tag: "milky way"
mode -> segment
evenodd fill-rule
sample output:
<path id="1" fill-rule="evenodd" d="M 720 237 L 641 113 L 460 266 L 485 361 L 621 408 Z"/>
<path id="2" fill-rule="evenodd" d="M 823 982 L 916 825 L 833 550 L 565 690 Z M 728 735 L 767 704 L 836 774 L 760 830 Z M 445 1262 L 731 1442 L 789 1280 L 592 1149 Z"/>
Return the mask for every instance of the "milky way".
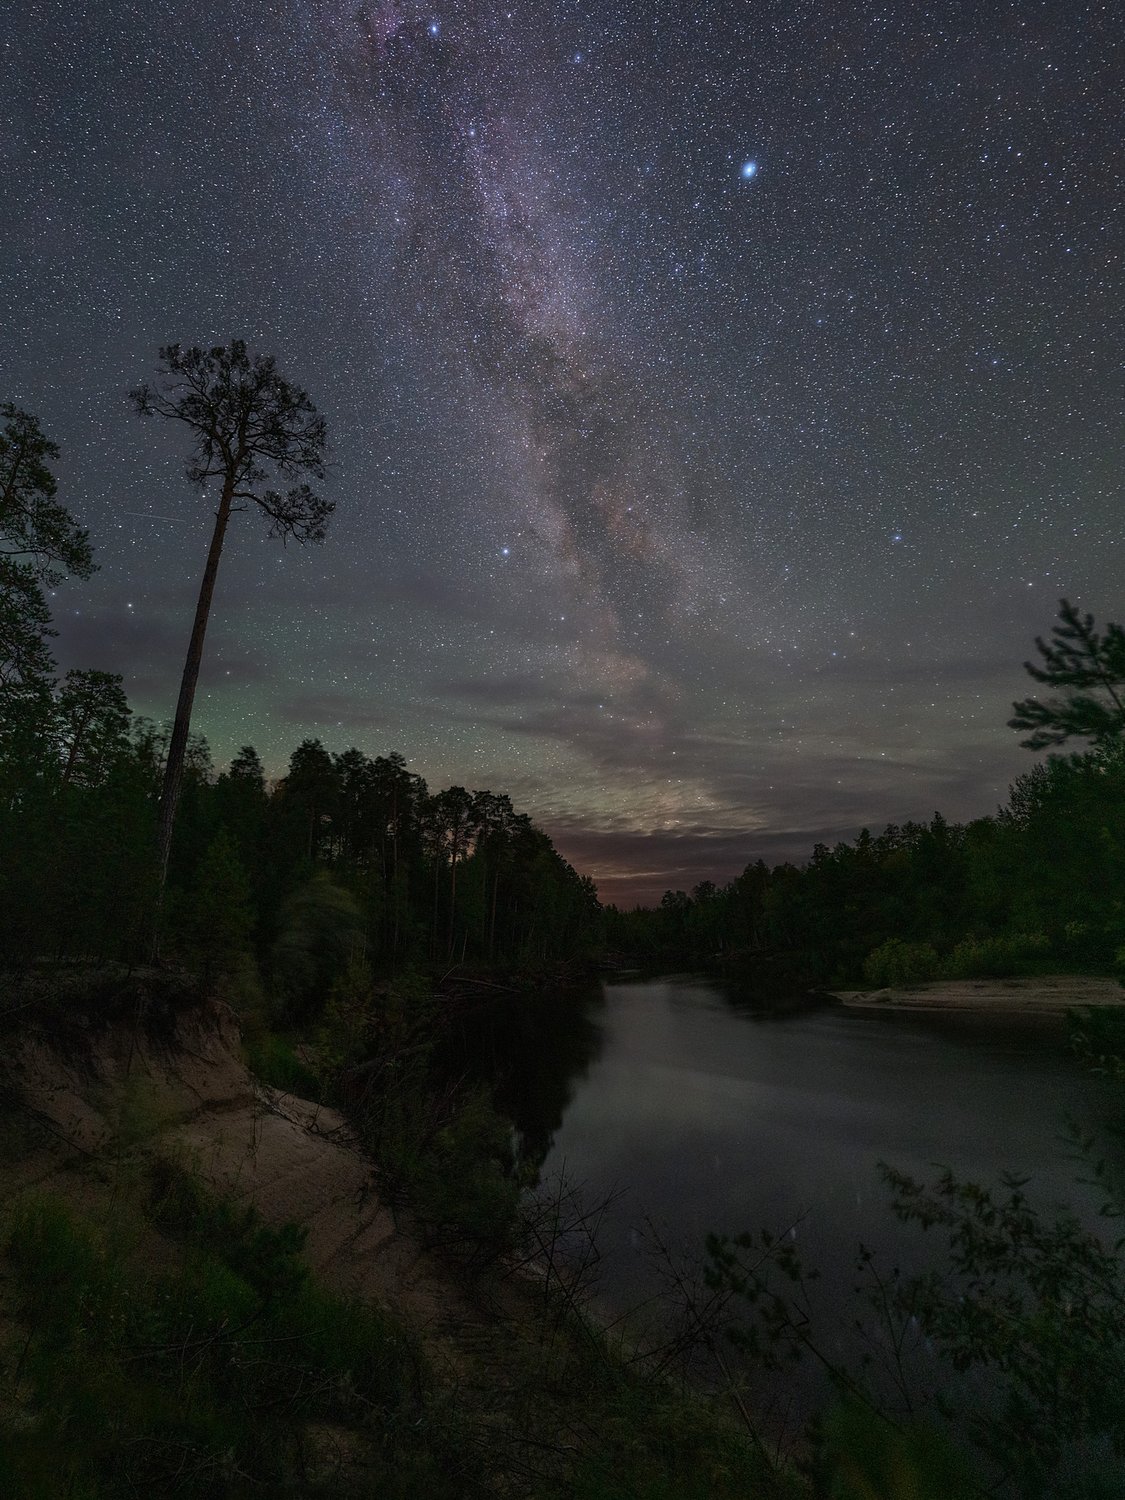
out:
<path id="1" fill-rule="evenodd" d="M 220 761 L 250 739 L 276 773 L 302 734 L 377 752 L 399 747 L 431 780 L 511 791 L 610 899 L 647 898 L 894 819 L 989 812 L 1029 760 L 1005 725 L 1032 637 L 1048 628 L 1063 592 L 1101 616 L 1122 618 L 1122 41 L 1112 5 L 632 3 L 226 3 L 190 8 L 139 0 L 103 0 L 67 13 L 32 2 L 10 24 L 0 85 L 6 236 L 0 252 L 2 395 L 36 411 L 62 449 L 62 494 L 91 530 L 102 569 L 94 583 L 56 591 L 59 661 L 121 670 L 139 711 L 168 714 L 208 529 L 207 506 L 183 484 L 173 436 L 131 423 L 124 392 L 150 371 L 159 343 L 248 337 L 306 385 L 332 427 L 336 516 L 324 549 L 282 552 L 243 521 L 224 559 L 197 716 Z"/>
<path id="2" fill-rule="evenodd" d="M 387 4 L 357 19 L 350 11 L 317 32 L 336 41 L 324 58 L 322 76 L 349 79 L 341 101 L 329 93 L 329 102 L 357 126 L 346 181 L 375 184 L 379 233 L 390 250 L 381 283 L 400 307 L 416 344 L 454 373 L 463 403 L 488 406 L 485 430 L 511 520 L 511 536 L 499 553 L 536 575 L 536 594 L 546 584 L 558 609 L 538 603 L 549 619 L 571 623 L 554 649 L 542 651 L 537 667 L 575 677 L 593 697 L 614 697 L 620 710 L 653 711 L 654 654 L 637 655 L 629 643 L 640 600 L 648 595 L 654 628 L 676 630 L 697 544 L 682 512 L 674 464 L 661 443 L 659 414 L 644 395 L 645 369 L 629 358 L 627 330 L 599 283 L 588 205 L 563 189 L 557 162 L 569 127 L 544 111 L 551 66 L 515 44 L 532 29 L 516 12 L 494 13 L 477 6 L 435 19 L 433 8 Z"/>

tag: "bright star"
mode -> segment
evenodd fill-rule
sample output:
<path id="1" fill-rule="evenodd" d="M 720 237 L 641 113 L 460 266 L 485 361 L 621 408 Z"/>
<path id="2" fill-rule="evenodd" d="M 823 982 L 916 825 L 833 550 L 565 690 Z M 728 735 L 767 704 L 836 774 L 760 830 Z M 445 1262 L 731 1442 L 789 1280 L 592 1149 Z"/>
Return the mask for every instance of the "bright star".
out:
<path id="1" fill-rule="evenodd" d="M 747 181 L 751 179 L 757 174 L 758 168 L 756 161 L 752 160 L 748 160 L 743 163 L 740 170 L 740 174 L 743 179 Z"/>
<path id="2" fill-rule="evenodd" d="M 440 33 L 440 22 L 434 21 L 429 24 L 428 30 L 431 37 L 437 37 Z"/>
<path id="3" fill-rule="evenodd" d="M 511 550 L 508 546 L 501 547 L 501 555 L 505 557 L 509 557 Z"/>

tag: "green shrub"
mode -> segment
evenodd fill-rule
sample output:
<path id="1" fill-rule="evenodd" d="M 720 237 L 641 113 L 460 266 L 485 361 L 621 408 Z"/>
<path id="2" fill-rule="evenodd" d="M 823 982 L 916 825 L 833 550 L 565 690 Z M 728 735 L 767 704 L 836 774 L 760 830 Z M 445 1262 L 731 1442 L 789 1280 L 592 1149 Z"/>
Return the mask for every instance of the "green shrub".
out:
<path id="1" fill-rule="evenodd" d="M 1114 1079 L 1119 1083 L 1125 1083 L 1125 1006 L 1108 1006 L 1069 1011 L 1067 1016 L 1068 1038 L 1072 1050 L 1085 1066 L 1094 1072 Z"/>
<path id="2" fill-rule="evenodd" d="M 586 1401 L 594 1399 L 598 1416 L 598 1438 L 581 1452 L 563 1490 L 568 1500 L 706 1500 L 739 1497 L 756 1500 L 807 1500 L 807 1491 L 778 1469 L 771 1469 L 741 1431 L 701 1400 L 657 1382 L 639 1381 L 606 1367 L 579 1386 L 580 1372 L 576 1369 L 571 1376 Z"/>
<path id="3" fill-rule="evenodd" d="M 1015 933 L 1006 935 L 979 939 L 971 936 L 956 945 L 943 967 L 945 976 L 951 978 L 1004 977 L 1021 973 L 1034 972 L 1050 954 L 1051 946 L 1049 939 L 1041 933 Z"/>
<path id="4" fill-rule="evenodd" d="M 388 1200 L 407 1203 L 437 1238 L 449 1238 L 473 1250 L 493 1252 L 508 1247 L 517 1229 L 521 1185 L 514 1168 L 510 1123 L 493 1108 L 487 1090 L 438 1089 L 420 1061 L 400 1058 L 401 1067 L 387 1066 L 369 1088 L 365 1100 L 354 1106 L 352 1115 L 378 1164 L 382 1192 Z"/>
<path id="5" fill-rule="evenodd" d="M 880 987 L 921 983 L 936 977 L 941 966 L 936 951 L 928 944 L 909 944 L 897 938 L 885 942 L 868 956 L 863 965 L 864 977 L 869 984 Z"/>
<path id="6" fill-rule="evenodd" d="M 420 1369 L 412 1343 L 376 1308 L 343 1300 L 314 1284 L 299 1254 L 303 1236 L 291 1227 L 272 1231 L 252 1213 L 215 1200 L 175 1168 L 164 1167 L 156 1176 L 156 1221 L 183 1246 L 171 1269 L 148 1270 L 113 1239 L 50 1201 L 30 1206 L 16 1218 L 6 1246 L 17 1317 L 25 1329 L 15 1377 L 20 1409 L 0 1412 L 0 1491 L 6 1495 L 106 1497 L 174 1493 L 192 1498 L 303 1493 L 317 1424 L 346 1424 L 372 1484 L 380 1494 L 398 1493 L 397 1472 L 413 1466 L 398 1452 L 399 1433 L 412 1433 L 418 1416 L 399 1422 L 423 1393 Z M 317 1493 L 344 1495 L 344 1490 L 328 1486 Z"/>
<path id="7" fill-rule="evenodd" d="M 832 1500 L 870 1500 L 874 1497 L 892 1496 L 899 1500 L 948 1500 L 982 1494 L 966 1456 L 958 1450 L 950 1433 L 920 1422 L 893 1423 L 853 1397 L 830 1410 L 821 1426 L 823 1451 L 820 1457 L 830 1479 Z"/>
<path id="8" fill-rule="evenodd" d="M 292 1042 L 275 1033 L 262 1031 L 245 1039 L 243 1048 L 248 1068 L 262 1082 L 268 1086 L 304 1098 L 316 1101 L 320 1099 L 320 1084 L 315 1072 L 298 1055 Z"/>
<path id="9" fill-rule="evenodd" d="M 997 1190 L 957 1179 L 945 1168 L 930 1185 L 883 1165 L 880 1171 L 893 1192 L 892 1209 L 901 1221 L 944 1231 L 948 1238 L 947 1265 L 907 1281 L 901 1301 L 957 1370 L 989 1371 L 1002 1391 L 1002 1403 L 969 1407 L 966 1426 L 984 1455 L 1025 1500 L 1068 1495 L 1120 1494 L 1125 1470 L 1125 1280 L 1119 1242 L 1085 1228 L 1070 1212 L 1038 1210 L 1023 1192 L 1026 1179 L 1004 1176 Z M 1102 1210 L 1108 1219 L 1120 1219 L 1122 1204 L 1111 1199 Z M 1100 1472 L 1110 1483 L 1090 1486 Z"/>
<path id="10" fill-rule="evenodd" d="M 506 1243 L 515 1232 L 521 1187 L 513 1171 L 511 1126 L 492 1106 L 486 1091 L 477 1089 L 460 1099 L 449 1122 L 437 1132 L 419 1166 L 413 1194 L 414 1205 L 422 1218 L 439 1228 L 452 1229 L 459 1237 L 484 1245 Z"/>
<path id="11" fill-rule="evenodd" d="M 279 930 L 271 955 L 272 998 L 279 1017 L 289 1024 L 304 1024 L 316 1018 L 321 1012 L 332 987 L 362 945 L 363 927 L 362 915 L 354 896 L 321 868 L 286 900 L 280 915 Z"/>

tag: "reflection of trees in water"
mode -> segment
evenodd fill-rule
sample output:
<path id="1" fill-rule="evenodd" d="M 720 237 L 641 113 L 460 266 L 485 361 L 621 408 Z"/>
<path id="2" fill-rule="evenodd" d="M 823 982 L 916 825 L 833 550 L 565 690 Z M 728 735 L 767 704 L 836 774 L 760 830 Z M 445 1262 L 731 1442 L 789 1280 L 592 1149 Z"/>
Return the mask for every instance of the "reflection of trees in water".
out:
<path id="1" fill-rule="evenodd" d="M 444 1041 L 442 1063 L 456 1076 L 490 1085 L 497 1108 L 512 1121 L 519 1138 L 519 1159 L 537 1170 L 546 1158 L 576 1086 L 599 1055 L 605 1039 L 600 1017 L 606 1000 L 601 985 L 592 983 L 589 988 L 520 993 L 498 993 L 459 1015 Z"/>
<path id="2" fill-rule="evenodd" d="M 714 986 L 729 1008 L 745 1016 L 766 1021 L 834 1006 L 837 1002 L 823 992 L 808 988 L 803 979 L 795 979 L 786 971 L 779 971 L 763 961 L 755 965 L 748 964 L 722 977 Z"/>

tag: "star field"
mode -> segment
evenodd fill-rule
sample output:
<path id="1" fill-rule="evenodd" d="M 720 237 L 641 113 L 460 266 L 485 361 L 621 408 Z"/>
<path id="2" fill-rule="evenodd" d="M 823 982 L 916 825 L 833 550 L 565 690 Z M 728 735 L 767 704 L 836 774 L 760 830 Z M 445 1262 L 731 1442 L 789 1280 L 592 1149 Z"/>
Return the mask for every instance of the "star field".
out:
<path id="1" fill-rule="evenodd" d="M 307 389 L 330 423 L 336 515 L 323 549 L 281 549 L 240 516 L 223 559 L 195 717 L 221 761 L 250 740 L 275 774 L 304 734 L 378 753 L 397 747 L 429 779 L 510 791 L 611 901 L 649 898 L 893 820 L 990 812 L 1030 760 L 1004 722 L 1026 682 L 1019 667 L 1065 594 L 1102 617 L 1121 618 L 1125 60 L 1120 13 L 1111 3 L 967 4 L 526 3 L 266 0 L 196 6 L 102 0 L 69 10 L 26 4 L 1 42 L 0 135 L 6 232 L 0 252 L 2 395 L 34 411 L 63 450 L 59 494 L 91 531 L 101 573 L 55 591 L 59 663 L 119 670 L 139 712 L 170 714 L 209 530 L 209 506 L 183 482 L 176 435 L 131 420 L 125 392 L 152 371 L 158 344 L 247 338 Z"/>

